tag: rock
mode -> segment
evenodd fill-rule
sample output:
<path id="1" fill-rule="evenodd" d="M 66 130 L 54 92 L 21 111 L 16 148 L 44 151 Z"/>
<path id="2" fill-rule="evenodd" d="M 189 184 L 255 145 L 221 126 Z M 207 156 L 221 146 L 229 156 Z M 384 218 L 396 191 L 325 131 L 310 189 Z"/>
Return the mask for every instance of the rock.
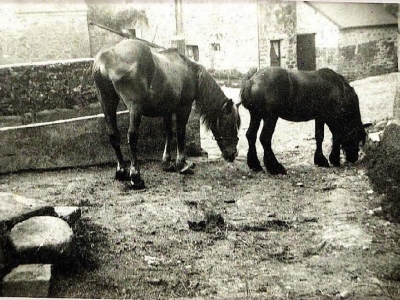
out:
<path id="1" fill-rule="evenodd" d="M 400 122 L 394 120 L 391 124 L 386 127 L 384 131 L 381 139 L 382 149 L 384 149 L 388 155 L 393 155 L 394 153 L 397 157 L 400 149 Z"/>
<path id="2" fill-rule="evenodd" d="M 40 216 L 42 217 L 34 217 L 20 223 L 19 223 L 12 228 L 9 236 L 11 244 L 16 252 L 17 257 L 25 261 L 27 258 L 29 262 L 35 262 L 54 263 L 58 262 L 60 258 L 65 258 L 69 255 L 72 248 L 73 234 L 72 230 L 66 222 L 56 217 Z"/>
<path id="3" fill-rule="evenodd" d="M 383 133 L 383 131 L 379 131 L 381 132 L 377 132 L 369 133 L 368 136 L 369 140 L 374 143 L 379 143 L 381 141 L 381 137 Z"/>
<path id="4" fill-rule="evenodd" d="M 55 216 L 54 208 L 43 202 L 38 200 L 25 197 L 12 193 L 4 192 L 0 192 L 0 227 L 5 226 L 6 228 L 10 228 L 19 222 L 23 221 L 31 217 L 36 216 L 48 215 Z"/>
<path id="5" fill-rule="evenodd" d="M 350 292 L 345 290 L 346 291 L 342 291 L 339 295 L 340 299 L 346 299 L 350 297 Z"/>
<path id="6" fill-rule="evenodd" d="M 51 264 L 28 264 L 26 265 L 21 265 L 14 269 L 7 275 L 3 278 L 2 291 L 2 296 L 7 297 L 28 297 L 43 298 L 48 297 L 49 290 L 50 286 L 51 274 Z"/>
<path id="7" fill-rule="evenodd" d="M 54 210 L 58 217 L 67 222 L 70 226 L 74 224 L 78 221 L 81 216 L 81 208 L 74 206 L 61 206 L 59 207 L 55 207 Z"/>

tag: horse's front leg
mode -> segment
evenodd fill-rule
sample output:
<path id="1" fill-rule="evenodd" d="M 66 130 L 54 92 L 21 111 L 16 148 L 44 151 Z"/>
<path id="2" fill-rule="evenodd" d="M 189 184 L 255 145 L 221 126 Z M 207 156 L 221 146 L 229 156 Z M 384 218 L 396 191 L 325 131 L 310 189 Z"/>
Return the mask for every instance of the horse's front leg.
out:
<path id="1" fill-rule="evenodd" d="M 283 175 L 288 174 L 283 166 L 283 165 L 278 162 L 272 150 L 271 144 L 272 138 L 278 118 L 277 116 L 272 116 L 263 119 L 264 125 L 260 136 L 260 140 L 262 145 L 264 149 L 264 163 L 267 169 L 270 174 L 275 175 L 281 174 Z"/>
<path id="2" fill-rule="evenodd" d="M 162 167 L 164 171 L 168 172 L 175 171 L 175 165 L 171 163 L 171 143 L 173 135 L 172 122 L 172 115 L 168 115 L 163 118 L 165 128 L 166 136 L 165 146 L 162 159 Z"/>
<path id="3" fill-rule="evenodd" d="M 176 168 L 180 173 L 185 174 L 193 174 L 192 168 L 195 167 L 193 163 L 186 164 L 186 153 L 185 149 L 186 143 L 186 127 L 189 117 L 191 110 L 191 105 L 189 106 L 181 107 L 176 114 L 176 129 L 177 145 Z"/>
<path id="4" fill-rule="evenodd" d="M 246 137 L 248 141 L 248 147 L 249 145 L 247 156 L 247 163 L 249 168 L 254 171 L 257 172 L 263 171 L 259 160 L 257 156 L 256 143 L 257 138 L 257 134 L 260 124 L 261 120 L 262 119 L 251 114 L 250 124 L 248 129 L 246 133 Z"/>
<path id="5" fill-rule="evenodd" d="M 138 136 L 141 120 L 141 115 L 139 111 L 135 107 L 131 106 L 129 110 L 130 112 L 130 123 L 128 131 L 128 142 L 130 150 L 131 162 L 129 175 L 130 181 L 130 187 L 135 190 L 144 189 L 145 187 L 144 181 L 141 179 L 137 156 L 137 146 Z"/>
<path id="6" fill-rule="evenodd" d="M 329 167 L 329 163 L 325 156 L 324 156 L 322 148 L 322 144 L 324 139 L 324 122 L 316 118 L 315 123 L 315 132 L 316 146 L 316 150 L 314 156 L 314 164 L 318 165 L 320 167 Z"/>
<path id="7" fill-rule="evenodd" d="M 329 160 L 333 166 L 338 167 L 340 166 L 340 140 L 338 136 L 332 132 L 332 137 L 333 135 L 332 141 L 333 139 L 332 146 L 332 150 L 329 157 Z"/>

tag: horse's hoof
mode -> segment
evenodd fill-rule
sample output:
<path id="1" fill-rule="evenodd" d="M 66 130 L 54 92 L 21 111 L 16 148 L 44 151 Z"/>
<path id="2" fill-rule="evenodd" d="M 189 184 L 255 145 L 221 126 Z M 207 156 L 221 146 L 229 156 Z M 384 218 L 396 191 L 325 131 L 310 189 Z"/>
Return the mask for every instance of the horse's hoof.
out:
<path id="1" fill-rule="evenodd" d="M 340 167 L 340 159 L 338 160 L 334 159 L 336 160 L 330 159 L 331 164 L 335 167 Z"/>
<path id="2" fill-rule="evenodd" d="M 115 180 L 120 181 L 125 181 L 129 180 L 129 174 L 126 170 L 122 169 L 123 170 L 117 170 L 115 174 Z"/>
<path id="3" fill-rule="evenodd" d="M 141 179 L 136 182 L 132 181 L 131 182 L 130 180 L 129 189 L 134 190 L 142 190 L 146 188 L 143 179 L 142 181 Z"/>
<path id="4" fill-rule="evenodd" d="M 280 164 L 278 165 L 277 165 L 273 167 L 269 167 L 269 168 L 267 167 L 268 172 L 272 175 L 287 175 L 287 172 L 285 168 Z"/>
<path id="5" fill-rule="evenodd" d="M 194 170 L 195 164 L 192 162 L 188 162 L 183 168 L 179 170 L 179 173 L 182 174 L 194 174 L 193 168 Z"/>
<path id="6" fill-rule="evenodd" d="M 176 167 L 175 164 L 171 163 L 169 164 L 163 164 L 163 168 L 162 166 L 163 171 L 168 172 L 174 172 L 176 171 Z"/>
<path id="7" fill-rule="evenodd" d="M 328 161 L 325 157 L 324 159 L 316 159 L 314 160 L 314 164 L 318 166 L 318 167 L 329 168 L 330 166 Z"/>
<path id="8" fill-rule="evenodd" d="M 257 167 L 250 168 L 251 170 L 258 173 L 259 172 L 263 172 L 263 168 L 261 166 L 257 166 Z"/>

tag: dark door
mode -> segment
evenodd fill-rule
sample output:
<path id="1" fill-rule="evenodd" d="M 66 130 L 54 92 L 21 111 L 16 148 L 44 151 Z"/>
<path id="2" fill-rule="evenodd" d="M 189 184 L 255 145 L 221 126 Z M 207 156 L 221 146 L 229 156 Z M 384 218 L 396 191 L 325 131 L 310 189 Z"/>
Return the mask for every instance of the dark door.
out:
<path id="1" fill-rule="evenodd" d="M 297 61 L 298 69 L 301 70 L 315 70 L 316 68 L 316 61 L 315 38 L 315 34 L 306 34 L 302 35 L 297 35 Z"/>

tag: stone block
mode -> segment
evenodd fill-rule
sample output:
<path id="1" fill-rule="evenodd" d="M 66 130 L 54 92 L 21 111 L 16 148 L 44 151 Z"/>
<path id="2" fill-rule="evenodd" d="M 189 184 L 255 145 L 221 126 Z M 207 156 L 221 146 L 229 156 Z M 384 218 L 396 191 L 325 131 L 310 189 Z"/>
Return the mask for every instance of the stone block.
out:
<path id="1" fill-rule="evenodd" d="M 68 207 L 66 206 L 61 206 L 59 207 L 55 207 L 54 209 L 58 217 L 67 222 L 70 226 L 74 224 L 78 221 L 81 216 L 81 208 L 73 206 Z"/>
<path id="2" fill-rule="evenodd" d="M 32 262 L 51 263 L 55 264 L 67 259 L 72 250 L 73 236 L 73 232 L 68 223 L 57 217 L 40 216 L 42 217 L 33 217 L 14 226 L 11 230 L 9 237 L 10 243 L 12 248 L 15 252 L 16 259 L 19 261 L 28 262 Z"/>
<path id="3" fill-rule="evenodd" d="M 42 201 L 35 199 L 28 198 L 23 196 L 12 193 L 6 192 L 0 192 L 0 231 L 3 226 L 5 229 L 9 229 L 14 225 L 31 217 L 36 216 L 48 215 L 53 216 L 55 215 L 54 208 L 50 206 L 46 203 Z"/>
<path id="4" fill-rule="evenodd" d="M 3 278 L 2 289 L 2 297 L 28 297 L 41 298 L 48 297 L 50 285 L 51 277 L 51 264 L 28 264 L 26 265 L 21 265 L 14 269 L 8 274 Z"/>
<path id="5" fill-rule="evenodd" d="M 400 121 L 393 120 L 385 129 L 382 136 L 381 142 L 381 146 L 384 152 L 385 151 L 390 156 L 394 155 L 396 156 L 400 156 Z"/>

